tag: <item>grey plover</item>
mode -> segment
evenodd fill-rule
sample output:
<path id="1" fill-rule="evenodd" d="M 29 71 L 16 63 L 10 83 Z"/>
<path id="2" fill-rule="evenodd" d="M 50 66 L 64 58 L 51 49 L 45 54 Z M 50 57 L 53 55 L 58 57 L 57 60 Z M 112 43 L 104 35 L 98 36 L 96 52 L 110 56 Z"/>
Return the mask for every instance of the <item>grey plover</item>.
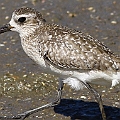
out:
<path id="1" fill-rule="evenodd" d="M 24 119 L 34 112 L 57 105 L 60 101 L 62 92 L 63 84 L 66 83 L 76 90 L 84 89 L 82 88 L 86 87 L 91 91 L 95 97 L 99 105 L 103 120 L 106 120 L 106 115 L 103 106 L 102 102 L 101 97 L 96 90 L 91 87 L 89 83 L 101 85 L 110 85 L 114 86 L 120 83 L 120 57 L 116 55 L 108 48 L 103 44 L 96 39 L 79 31 L 73 30 L 69 28 L 60 25 L 52 24 L 48 24 L 42 16 L 40 12 L 39 12 L 34 9 L 27 7 L 23 7 L 18 9 L 13 12 L 12 17 L 9 23 L 0 28 L 0 33 L 3 33 L 7 31 L 15 31 L 19 33 L 21 39 L 21 43 L 24 50 L 26 54 L 44 69 L 44 71 L 59 76 L 59 82 L 58 95 L 56 100 L 52 102 L 37 108 L 25 112 L 12 117 L 13 119 L 17 119 L 21 118 Z"/>

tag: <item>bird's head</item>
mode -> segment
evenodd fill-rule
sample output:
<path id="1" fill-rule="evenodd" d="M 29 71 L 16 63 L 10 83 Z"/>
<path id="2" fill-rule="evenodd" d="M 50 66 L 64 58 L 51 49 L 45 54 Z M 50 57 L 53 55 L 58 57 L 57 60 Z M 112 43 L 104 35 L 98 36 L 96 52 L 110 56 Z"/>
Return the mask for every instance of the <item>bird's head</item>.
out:
<path id="1" fill-rule="evenodd" d="M 19 9 L 18 9 L 13 12 L 12 17 L 9 23 L 0 28 L 0 34 L 8 31 L 15 31 L 21 34 L 27 34 L 33 32 L 34 32 L 34 30 L 42 25 L 45 21 L 45 19 L 43 19 L 41 13 L 37 11 L 34 9 L 27 7 L 23 7 Z"/>

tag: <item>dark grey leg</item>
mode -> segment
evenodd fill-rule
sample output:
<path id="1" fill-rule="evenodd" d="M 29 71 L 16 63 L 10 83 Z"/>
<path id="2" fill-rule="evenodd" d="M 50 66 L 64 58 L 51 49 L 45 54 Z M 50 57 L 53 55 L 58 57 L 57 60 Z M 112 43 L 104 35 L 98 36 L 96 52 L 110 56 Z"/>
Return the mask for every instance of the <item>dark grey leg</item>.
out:
<path id="1" fill-rule="evenodd" d="M 105 111 L 103 105 L 102 100 L 100 94 L 87 83 L 85 83 L 82 81 L 81 80 L 82 84 L 83 84 L 92 92 L 95 97 L 95 98 L 97 101 L 99 105 L 100 110 L 102 115 L 102 119 L 105 120 L 107 120 L 106 117 Z"/>
<path id="2" fill-rule="evenodd" d="M 57 98 L 52 102 L 37 108 L 27 111 L 21 114 L 16 115 L 18 116 L 6 117 L 0 117 L 1 120 L 4 119 L 4 120 L 7 119 L 22 119 L 23 120 L 30 115 L 37 112 L 50 107 L 54 107 L 55 105 L 59 104 L 59 103 L 61 99 L 62 91 L 63 87 L 63 83 L 62 80 L 59 80 L 58 93 Z"/>

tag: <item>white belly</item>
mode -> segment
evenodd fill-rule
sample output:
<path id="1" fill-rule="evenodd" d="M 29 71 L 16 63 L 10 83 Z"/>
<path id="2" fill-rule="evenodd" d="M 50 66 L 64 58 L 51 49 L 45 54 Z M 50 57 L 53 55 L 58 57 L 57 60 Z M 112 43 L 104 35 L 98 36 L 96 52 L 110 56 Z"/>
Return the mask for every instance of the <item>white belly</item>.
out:
<path id="1" fill-rule="evenodd" d="M 109 73 L 105 72 L 105 73 L 101 71 L 91 71 L 84 73 L 74 72 L 74 74 L 70 77 L 65 80 L 64 79 L 64 83 L 68 83 L 71 87 L 76 89 L 77 90 L 81 89 L 85 86 L 79 81 L 81 81 L 85 82 L 99 85 L 112 86 L 112 87 L 120 83 L 120 72 L 114 73 Z"/>

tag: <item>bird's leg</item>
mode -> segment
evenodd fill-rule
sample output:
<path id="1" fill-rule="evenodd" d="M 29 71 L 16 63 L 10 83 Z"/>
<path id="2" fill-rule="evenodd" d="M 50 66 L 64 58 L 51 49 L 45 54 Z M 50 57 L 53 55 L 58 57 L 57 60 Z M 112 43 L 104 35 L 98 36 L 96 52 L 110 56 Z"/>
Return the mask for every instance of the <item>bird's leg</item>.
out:
<path id="1" fill-rule="evenodd" d="M 106 116 L 105 112 L 102 101 L 100 94 L 87 83 L 85 83 L 82 81 L 81 81 L 93 94 L 95 97 L 95 98 L 97 101 L 99 105 L 100 110 L 102 115 L 102 119 L 105 120 L 106 120 Z"/>
<path id="2" fill-rule="evenodd" d="M 23 120 L 32 114 L 42 110 L 50 107 L 55 107 L 53 106 L 58 105 L 61 99 L 62 91 L 63 87 L 63 83 L 62 80 L 59 80 L 58 93 L 57 97 L 54 101 L 40 107 L 34 108 L 36 109 L 29 110 L 23 113 L 16 115 L 18 116 L 6 117 L 0 117 L 0 120 L 11 119 L 22 119 Z"/>

